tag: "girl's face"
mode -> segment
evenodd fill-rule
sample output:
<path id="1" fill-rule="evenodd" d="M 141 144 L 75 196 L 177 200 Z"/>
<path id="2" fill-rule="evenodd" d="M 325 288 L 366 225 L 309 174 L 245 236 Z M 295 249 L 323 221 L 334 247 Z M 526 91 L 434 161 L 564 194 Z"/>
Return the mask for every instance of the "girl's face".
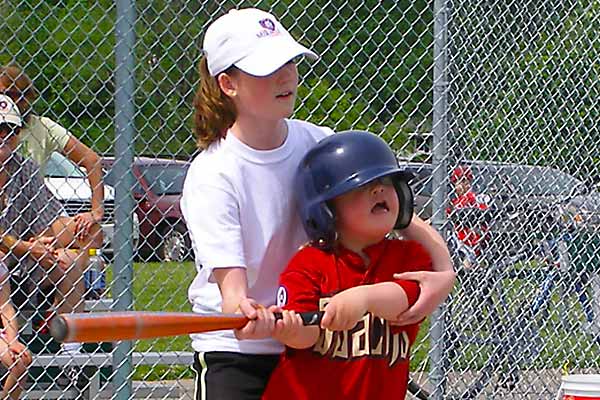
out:
<path id="1" fill-rule="evenodd" d="M 399 200 L 390 176 L 381 178 L 354 190 L 334 198 L 333 202 L 336 218 L 336 229 L 340 240 L 347 248 L 349 244 L 362 248 L 380 241 L 394 228 L 399 212 Z"/>
<path id="2" fill-rule="evenodd" d="M 263 77 L 256 77 L 239 70 L 231 74 L 221 74 L 218 79 L 222 89 L 234 102 L 236 106 L 238 117 L 248 117 L 259 119 L 279 120 L 291 116 L 294 110 L 298 84 L 298 72 L 294 62 L 289 62 L 270 75 Z"/>

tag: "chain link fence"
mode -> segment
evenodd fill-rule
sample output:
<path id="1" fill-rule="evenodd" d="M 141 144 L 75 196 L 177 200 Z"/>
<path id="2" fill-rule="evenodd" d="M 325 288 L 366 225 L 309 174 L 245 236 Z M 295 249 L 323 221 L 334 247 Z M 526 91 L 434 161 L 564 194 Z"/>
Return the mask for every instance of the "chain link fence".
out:
<path id="1" fill-rule="evenodd" d="M 0 29 L 4 44 L 0 64 L 16 63 L 30 77 L 39 96 L 31 102 L 32 114 L 58 122 L 100 157 L 104 176 L 103 244 L 91 246 L 101 251 L 106 284 L 88 283 L 78 309 L 189 311 L 187 288 L 195 275 L 189 240 L 178 203 L 188 163 L 197 152 L 192 131 L 192 100 L 197 83 L 203 33 L 210 22 L 230 8 L 254 6 L 273 12 L 298 40 L 321 55 L 320 61 L 299 63 L 301 85 L 295 117 L 339 129 L 365 129 L 383 136 L 397 152 L 402 164 L 416 174 L 413 183 L 418 213 L 446 236 L 459 274 L 455 290 L 444 306 L 424 323 L 412 356 L 412 391 L 432 399 L 475 398 L 554 399 L 564 373 L 599 373 L 600 319 L 600 282 L 598 264 L 600 210 L 599 177 L 600 63 L 600 2 L 572 0 L 481 2 L 459 0 L 365 1 L 275 0 L 255 1 L 43 1 L 0 2 Z M 29 256 L 11 266 L 13 300 L 19 320 L 19 338 L 34 354 L 23 398 L 193 398 L 190 344 L 187 337 L 85 346 L 79 356 L 65 351 L 48 335 L 46 321 L 53 311 L 69 305 L 69 296 L 57 296 L 50 285 L 14 266 Z M 68 159 L 83 161 L 76 147 L 61 141 L 45 166 L 43 184 L 70 217 L 94 210 L 89 180 L 90 168 L 82 169 Z M 459 200 L 461 176 L 456 166 L 474 175 L 470 187 L 476 195 L 468 205 Z M 14 229 L 14 220 L 1 227 L 10 234 Z M 70 292 L 77 294 L 81 284 L 73 283 Z M 27 155 L 29 150 L 21 143 L 18 150 Z"/>

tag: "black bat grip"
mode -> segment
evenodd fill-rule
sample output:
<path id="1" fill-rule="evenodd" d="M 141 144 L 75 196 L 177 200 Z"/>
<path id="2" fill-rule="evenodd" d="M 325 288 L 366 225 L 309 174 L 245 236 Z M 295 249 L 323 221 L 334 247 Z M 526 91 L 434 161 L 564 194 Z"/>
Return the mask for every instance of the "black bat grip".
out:
<path id="1" fill-rule="evenodd" d="M 305 312 L 297 313 L 301 318 L 303 322 L 303 325 L 308 326 L 319 326 L 321 322 L 324 312 L 320 311 L 315 311 L 313 312 Z M 282 313 L 276 312 L 274 314 L 276 319 L 278 320 L 283 318 Z"/>
<path id="2" fill-rule="evenodd" d="M 408 391 L 420 400 L 430 400 L 431 396 L 429 392 L 424 389 L 411 379 L 408 384 Z"/>

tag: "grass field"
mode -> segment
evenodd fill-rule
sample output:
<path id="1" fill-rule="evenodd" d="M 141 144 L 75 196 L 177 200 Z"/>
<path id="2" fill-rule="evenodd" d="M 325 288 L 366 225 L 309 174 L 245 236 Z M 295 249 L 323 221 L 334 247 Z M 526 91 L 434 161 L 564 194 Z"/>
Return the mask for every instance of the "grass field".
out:
<path id="1" fill-rule="evenodd" d="M 148 311 L 169 311 L 188 312 L 192 310 L 187 298 L 187 290 L 196 273 L 193 262 L 185 263 L 134 263 L 134 279 L 133 283 L 134 299 L 134 309 Z M 148 381 L 193 378 L 193 372 L 190 367 L 180 366 L 142 366 L 136 368 L 134 379 Z M 135 341 L 135 351 L 191 351 L 191 343 L 188 335 L 150 340 Z M 109 272 L 108 281 L 112 280 Z"/>

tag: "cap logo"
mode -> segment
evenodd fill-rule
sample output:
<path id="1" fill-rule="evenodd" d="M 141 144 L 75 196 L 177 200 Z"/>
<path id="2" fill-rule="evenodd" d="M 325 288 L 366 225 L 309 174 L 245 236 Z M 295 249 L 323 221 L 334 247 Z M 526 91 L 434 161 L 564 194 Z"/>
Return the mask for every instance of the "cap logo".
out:
<path id="1" fill-rule="evenodd" d="M 7 112 L 9 111 L 8 102 L 4 100 L 0 100 L 0 110 L 7 111 Z"/>
<path id="2" fill-rule="evenodd" d="M 266 37 L 276 35 L 278 34 L 278 32 L 274 21 L 268 18 L 266 18 L 259 21 L 260 26 L 264 28 L 255 35 L 259 38 Z"/>
<path id="3" fill-rule="evenodd" d="M 271 31 L 275 31 L 275 25 L 274 23 L 271 19 L 267 18 L 259 21 L 259 23 L 263 28 Z"/>

